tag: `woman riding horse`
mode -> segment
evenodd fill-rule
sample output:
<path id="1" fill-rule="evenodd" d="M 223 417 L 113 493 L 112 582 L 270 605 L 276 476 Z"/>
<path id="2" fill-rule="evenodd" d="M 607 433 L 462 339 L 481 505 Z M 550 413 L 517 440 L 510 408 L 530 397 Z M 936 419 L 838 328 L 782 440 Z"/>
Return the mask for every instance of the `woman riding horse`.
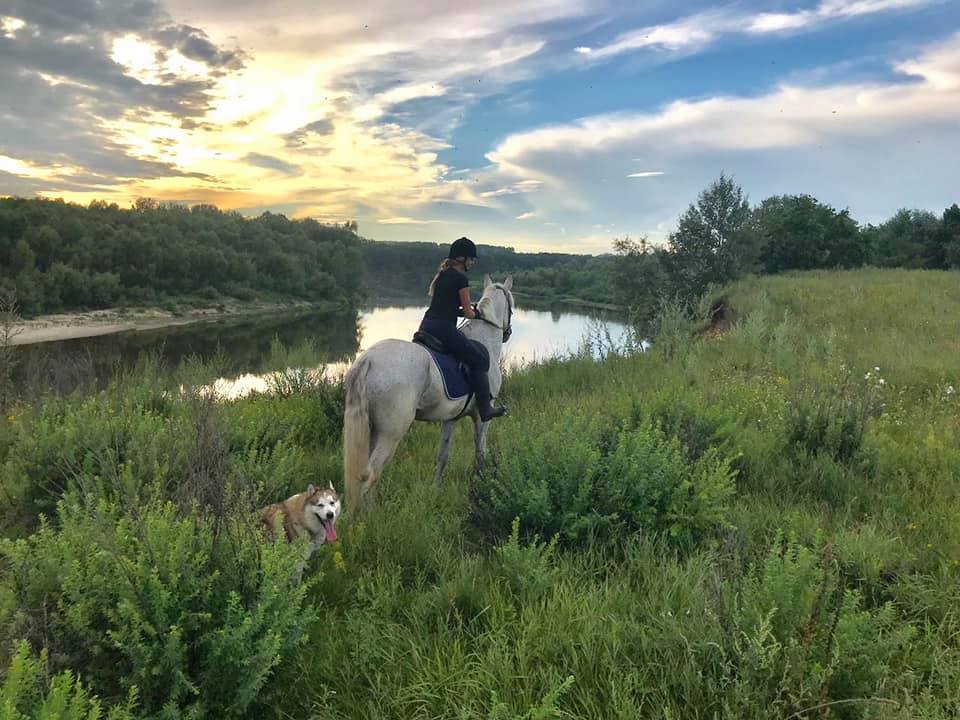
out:
<path id="1" fill-rule="evenodd" d="M 480 317 L 476 305 L 471 304 L 469 283 L 466 274 L 478 262 L 476 246 L 469 238 L 461 237 L 452 243 L 447 258 L 441 264 L 429 287 L 429 295 L 433 297 L 420 325 L 420 330 L 440 340 L 448 351 L 470 368 L 471 382 L 482 422 L 507 414 L 507 408 L 493 406 L 488 376 L 489 358 L 475 343 L 467 339 L 457 327 L 457 318 L 461 316 L 471 319 Z"/>

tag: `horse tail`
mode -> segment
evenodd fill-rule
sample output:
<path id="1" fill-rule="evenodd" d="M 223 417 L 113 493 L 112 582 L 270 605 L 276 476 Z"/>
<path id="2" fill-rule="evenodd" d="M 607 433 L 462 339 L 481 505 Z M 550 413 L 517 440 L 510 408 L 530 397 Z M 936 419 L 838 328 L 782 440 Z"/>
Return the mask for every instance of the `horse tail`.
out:
<path id="1" fill-rule="evenodd" d="M 345 377 L 345 404 L 343 438 L 344 461 L 343 466 L 347 507 L 353 510 L 358 507 L 370 454 L 370 437 L 371 433 L 366 381 L 370 364 L 366 358 L 361 358 L 348 372 Z"/>

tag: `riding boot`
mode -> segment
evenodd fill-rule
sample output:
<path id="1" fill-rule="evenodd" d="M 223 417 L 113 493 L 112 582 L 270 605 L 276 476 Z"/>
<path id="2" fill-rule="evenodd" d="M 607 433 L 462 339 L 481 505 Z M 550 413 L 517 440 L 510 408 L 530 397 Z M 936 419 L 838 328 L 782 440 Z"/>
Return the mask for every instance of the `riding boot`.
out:
<path id="1" fill-rule="evenodd" d="M 473 373 L 473 385 L 477 403 L 477 407 L 482 421 L 486 422 L 494 418 L 503 416 L 507 414 L 507 409 L 503 406 L 498 407 L 491 404 L 492 397 L 490 392 L 489 383 L 489 378 L 486 372 Z"/>

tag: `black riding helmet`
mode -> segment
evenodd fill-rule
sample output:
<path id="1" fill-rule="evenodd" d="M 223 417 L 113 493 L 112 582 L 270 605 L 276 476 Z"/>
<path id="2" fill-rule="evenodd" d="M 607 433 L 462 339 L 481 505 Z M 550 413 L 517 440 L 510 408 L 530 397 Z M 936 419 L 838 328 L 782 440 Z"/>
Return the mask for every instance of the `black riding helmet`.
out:
<path id="1" fill-rule="evenodd" d="M 460 237 L 451 244 L 448 256 L 449 259 L 462 258 L 477 258 L 477 253 L 476 246 L 468 237 Z"/>

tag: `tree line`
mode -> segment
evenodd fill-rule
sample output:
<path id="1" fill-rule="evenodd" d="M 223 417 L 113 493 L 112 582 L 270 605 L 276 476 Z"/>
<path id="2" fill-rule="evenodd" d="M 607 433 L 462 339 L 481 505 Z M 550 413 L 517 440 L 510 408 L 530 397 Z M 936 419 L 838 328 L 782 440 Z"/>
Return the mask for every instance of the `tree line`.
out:
<path id="1" fill-rule="evenodd" d="M 139 198 L 130 210 L 96 200 L 87 207 L 47 199 L 0 198 L 0 297 L 15 294 L 25 314 L 147 303 L 189 297 L 212 302 L 226 296 L 243 300 L 265 297 L 358 301 L 365 293 L 421 299 L 438 264 L 446 255 L 448 245 L 423 242 L 378 242 L 360 237 L 356 222 L 326 226 L 311 219 L 293 220 L 268 212 L 252 219 L 208 205 L 187 206 Z M 641 239 L 615 239 L 610 255 L 588 256 L 559 253 L 521 253 L 510 247 L 480 245 L 481 273 L 516 275 L 517 294 L 549 301 L 572 299 L 633 308 L 640 323 L 651 320 L 665 300 L 696 301 L 711 285 L 722 285 L 746 274 L 769 274 L 795 270 L 871 266 L 939 269 L 960 268 L 960 207 L 956 203 L 939 214 L 905 208 L 880 225 L 860 224 L 845 210 L 838 210 L 807 194 L 771 196 L 754 207 L 734 179 L 722 174 L 686 210 L 663 247 Z"/>
<path id="2" fill-rule="evenodd" d="M 449 243 L 411 242 L 383 242 L 365 239 L 362 244 L 369 288 L 381 295 L 418 298 L 425 296 L 430 282 L 440 263 L 448 255 Z M 478 244 L 479 263 L 475 275 L 490 274 L 498 278 L 510 273 L 516 274 L 545 273 L 544 278 L 537 274 L 532 286 L 544 289 L 550 288 L 552 294 L 565 285 L 557 273 L 567 267 L 581 266 L 589 257 L 565 253 L 521 253 L 510 247 Z"/>
<path id="3" fill-rule="evenodd" d="M 363 258 L 356 224 L 324 225 L 311 219 L 293 220 L 268 212 L 252 219 L 208 205 L 186 206 L 140 198 L 130 210 L 95 200 L 86 207 L 48 199 L 0 198 L 0 296 L 15 295 L 24 314 L 107 307 L 114 305 L 159 303 L 166 299 L 192 297 L 212 302 L 224 297 L 246 300 L 263 297 L 356 302 L 364 291 Z"/>
<path id="4" fill-rule="evenodd" d="M 954 204 L 939 215 L 924 210 L 902 209 L 880 225 L 858 223 L 847 210 L 838 210 L 806 194 L 773 196 L 752 207 L 742 188 L 730 177 L 722 174 L 686 209 L 665 245 L 654 245 L 644 237 L 614 239 L 612 255 L 562 259 L 550 266 L 520 272 L 515 284 L 527 293 L 542 297 L 571 297 L 598 303 L 608 303 L 630 308 L 640 326 L 649 325 L 665 302 L 695 303 L 710 287 L 725 284 L 748 274 L 773 274 L 796 270 L 839 269 L 867 266 L 924 269 L 960 269 L 960 206 Z"/>

